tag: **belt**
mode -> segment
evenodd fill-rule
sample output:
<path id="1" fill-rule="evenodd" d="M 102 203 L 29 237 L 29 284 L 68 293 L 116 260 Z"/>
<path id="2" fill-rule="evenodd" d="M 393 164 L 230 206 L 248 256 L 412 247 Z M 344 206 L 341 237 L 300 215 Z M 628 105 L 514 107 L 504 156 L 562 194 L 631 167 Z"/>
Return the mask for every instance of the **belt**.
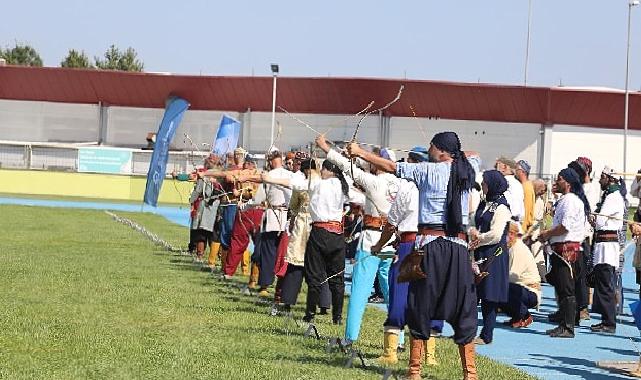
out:
<path id="1" fill-rule="evenodd" d="M 402 243 L 415 242 L 417 234 L 416 232 L 404 232 L 400 234 L 400 242 Z"/>
<path id="2" fill-rule="evenodd" d="M 467 236 L 466 234 L 462 232 L 458 232 L 455 236 L 448 236 L 444 230 L 436 229 L 425 226 L 419 226 L 418 230 L 418 234 L 420 235 L 439 236 L 443 236 L 456 237 L 462 240 L 467 241 Z"/>
<path id="3" fill-rule="evenodd" d="M 373 230 L 382 230 L 383 226 L 387 223 L 387 219 L 386 217 L 374 216 L 365 214 L 363 219 L 363 223 L 364 229 Z"/>
<path id="4" fill-rule="evenodd" d="M 269 207 L 267 208 L 274 210 L 286 210 L 288 209 L 287 205 L 269 205 Z"/>
<path id="5" fill-rule="evenodd" d="M 596 231 L 595 236 L 595 243 L 608 242 L 618 242 L 619 240 L 618 232 L 616 231 Z"/>
<path id="6" fill-rule="evenodd" d="M 581 246 L 581 242 L 561 242 L 557 243 L 551 244 L 551 247 L 554 252 L 565 260 L 570 263 L 574 263 L 578 259 L 580 252 Z"/>
<path id="7" fill-rule="evenodd" d="M 329 232 L 339 234 L 343 234 L 343 225 L 341 222 L 333 221 L 329 221 L 325 222 L 313 222 L 312 225 L 314 227 L 321 228 L 326 230 Z"/>

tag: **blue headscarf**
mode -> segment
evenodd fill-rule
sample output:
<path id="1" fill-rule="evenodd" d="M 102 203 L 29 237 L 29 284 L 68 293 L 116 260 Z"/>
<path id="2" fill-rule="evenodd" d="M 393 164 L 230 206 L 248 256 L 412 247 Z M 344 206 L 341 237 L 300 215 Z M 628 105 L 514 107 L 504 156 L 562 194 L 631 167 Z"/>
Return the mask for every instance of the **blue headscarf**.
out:
<path id="1" fill-rule="evenodd" d="M 492 202 L 505 205 L 509 208 L 507 201 L 503 193 L 508 190 L 508 184 L 506 179 L 499 171 L 495 170 L 488 170 L 483 173 L 483 182 L 487 185 L 488 189 L 487 193 L 485 196 L 486 202 Z"/>
<path id="2" fill-rule="evenodd" d="M 435 147 L 450 154 L 453 160 L 451 166 L 451 171 L 447 187 L 446 208 L 446 226 L 445 230 L 448 235 L 454 236 L 465 229 L 462 222 L 462 214 L 461 195 L 463 191 L 469 191 L 473 186 L 475 179 L 475 172 L 465 155 L 461 150 L 461 143 L 456 133 L 452 132 L 443 132 L 435 134 L 431 142 Z"/>
<path id="3" fill-rule="evenodd" d="M 575 170 L 571 168 L 565 168 L 559 172 L 559 176 L 569 183 L 571 188 L 570 191 L 580 198 L 584 205 L 584 209 L 585 215 L 587 217 L 591 214 L 591 209 L 588 201 L 584 193 L 581 179 Z"/>

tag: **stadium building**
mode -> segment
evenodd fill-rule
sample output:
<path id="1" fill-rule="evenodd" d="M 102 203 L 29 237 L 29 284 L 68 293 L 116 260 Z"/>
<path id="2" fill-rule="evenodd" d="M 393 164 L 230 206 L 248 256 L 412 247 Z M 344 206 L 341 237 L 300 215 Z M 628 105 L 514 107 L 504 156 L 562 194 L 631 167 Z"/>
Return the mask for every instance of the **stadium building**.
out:
<path id="1" fill-rule="evenodd" d="M 401 149 L 427 143 L 433 132 L 452 130 L 458 133 L 465 149 L 479 151 L 486 167 L 492 166 L 498 155 L 530 161 L 535 176 L 551 176 L 579 156 L 590 156 L 596 170 L 607 164 L 623 170 L 624 112 L 624 93 L 620 90 L 601 88 L 534 87 L 397 79 L 349 78 L 318 77 L 314 78 L 279 77 L 277 81 L 277 105 L 321 132 L 329 131 L 328 138 L 337 141 L 351 140 L 357 120 L 353 115 L 374 100 L 374 109 L 382 106 L 394 97 L 402 84 L 404 89 L 401 99 L 388 109 L 365 118 L 358 134 L 358 141 Z M 120 174 L 147 174 L 150 151 L 140 150 L 147 145 L 146 136 L 158 129 L 167 96 L 178 95 L 191 103 L 178 130 L 171 149 L 182 152 L 172 154 L 168 170 L 190 170 L 194 162 L 192 151 L 209 149 L 223 113 L 242 121 L 240 144 L 253 153 L 264 153 L 270 144 L 272 97 L 272 77 L 221 77 L 53 68 L 0 66 L 0 192 L 30 192 L 23 186 L 7 184 L 7 179 L 34 178 L 34 168 L 71 172 L 83 171 L 78 152 L 83 148 L 102 149 L 113 146 L 131 152 L 131 163 L 123 166 Z M 632 173 L 641 167 L 641 156 L 636 152 L 641 143 L 641 95 L 630 93 L 627 170 Z M 278 109 L 276 119 L 282 132 L 275 143 L 280 149 L 307 146 L 316 134 Z M 137 199 L 138 191 L 130 185 L 129 195 L 124 189 L 118 197 Z M 194 148 L 185 134 L 198 146 Z M 103 196 L 89 192 L 88 196 Z"/>

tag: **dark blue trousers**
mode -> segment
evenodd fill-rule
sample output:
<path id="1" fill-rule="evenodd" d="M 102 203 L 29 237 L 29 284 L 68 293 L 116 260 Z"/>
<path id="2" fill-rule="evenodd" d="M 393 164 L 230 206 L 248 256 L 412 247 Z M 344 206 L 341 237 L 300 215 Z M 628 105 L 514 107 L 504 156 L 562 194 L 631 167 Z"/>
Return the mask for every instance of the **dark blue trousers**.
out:
<path id="1" fill-rule="evenodd" d="M 535 293 L 522 286 L 516 284 L 510 283 L 509 286 L 508 303 L 500 306 L 513 320 L 523 320 L 530 316 L 528 309 L 536 307 L 538 301 Z"/>

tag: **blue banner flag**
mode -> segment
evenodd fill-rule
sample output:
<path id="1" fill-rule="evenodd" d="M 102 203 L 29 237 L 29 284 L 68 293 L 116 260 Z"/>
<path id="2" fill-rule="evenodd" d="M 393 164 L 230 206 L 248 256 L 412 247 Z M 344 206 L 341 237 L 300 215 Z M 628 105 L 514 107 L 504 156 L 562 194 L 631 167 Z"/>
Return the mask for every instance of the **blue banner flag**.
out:
<path id="1" fill-rule="evenodd" d="M 147 177 L 146 187 L 144 197 L 144 203 L 156 207 L 159 194 L 162 184 L 166 174 L 166 168 L 170 144 L 181 121 L 185 111 L 189 108 L 189 103 L 184 99 L 177 97 L 170 97 L 167 103 L 164 115 L 157 132 L 156 139 Z"/>
<path id="2" fill-rule="evenodd" d="M 213 146 L 212 153 L 221 156 L 223 156 L 237 148 L 240 132 L 241 123 L 238 120 L 223 114 Z"/>

